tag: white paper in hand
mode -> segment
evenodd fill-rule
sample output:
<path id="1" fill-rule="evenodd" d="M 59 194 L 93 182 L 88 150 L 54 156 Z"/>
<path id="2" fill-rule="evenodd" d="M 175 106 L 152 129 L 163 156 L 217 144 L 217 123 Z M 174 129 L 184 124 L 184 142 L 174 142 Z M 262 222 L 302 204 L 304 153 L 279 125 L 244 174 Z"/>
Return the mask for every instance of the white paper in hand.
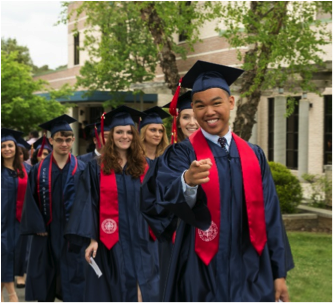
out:
<path id="1" fill-rule="evenodd" d="M 91 263 L 89 263 L 95 272 L 99 279 L 102 275 L 102 273 L 100 269 L 97 264 L 92 257 L 90 257 Z"/>

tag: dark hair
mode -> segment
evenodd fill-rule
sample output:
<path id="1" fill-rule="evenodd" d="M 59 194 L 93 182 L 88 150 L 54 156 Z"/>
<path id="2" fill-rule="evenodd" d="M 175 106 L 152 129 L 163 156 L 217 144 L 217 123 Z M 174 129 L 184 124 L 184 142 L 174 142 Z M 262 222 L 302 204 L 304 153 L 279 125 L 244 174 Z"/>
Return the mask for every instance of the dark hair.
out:
<path id="1" fill-rule="evenodd" d="M 22 170 L 23 163 L 21 162 L 17 144 L 14 141 L 15 147 L 15 153 L 13 161 L 13 165 L 14 171 L 16 171 L 17 172 L 19 177 L 22 178 L 24 178 L 23 168 Z M 4 166 L 4 160 L 1 154 L 1 168 L 5 167 Z"/>
<path id="2" fill-rule="evenodd" d="M 29 153 L 27 149 L 20 146 L 18 146 L 18 151 L 21 151 L 23 154 L 23 160 L 26 161 L 29 159 Z"/>
<path id="3" fill-rule="evenodd" d="M 34 151 L 31 158 L 31 164 L 34 165 L 38 163 L 39 162 L 37 156 L 40 149 L 38 149 Z M 47 148 L 46 151 L 47 149 L 50 155 L 50 152 Z"/>
<path id="4" fill-rule="evenodd" d="M 73 136 L 74 138 L 74 132 L 72 131 L 60 131 L 60 134 L 62 136 L 66 137 Z M 59 133 L 59 132 L 57 132 L 50 137 L 53 138 L 54 138 L 55 134 Z"/>
<path id="5" fill-rule="evenodd" d="M 32 130 L 32 132 L 31 130 L 29 134 L 34 138 L 38 138 L 39 136 L 39 134 L 37 130 Z"/>
<path id="6" fill-rule="evenodd" d="M 36 149 L 33 153 L 31 159 L 31 164 L 34 165 L 38 163 L 37 155 L 39 151 L 39 149 Z"/>
<path id="7" fill-rule="evenodd" d="M 134 178 L 139 178 L 144 172 L 146 161 L 144 154 L 144 150 L 142 144 L 141 144 L 139 135 L 136 129 L 131 124 L 131 130 L 133 134 L 133 138 L 130 146 L 127 153 L 127 165 L 126 172 Z M 119 162 L 120 158 L 115 145 L 113 136 L 114 128 L 112 128 L 108 135 L 108 139 L 104 147 L 104 154 L 100 157 L 99 161 L 101 165 L 103 162 L 103 172 L 108 175 L 112 170 L 116 173 L 122 173 L 122 168 Z"/>

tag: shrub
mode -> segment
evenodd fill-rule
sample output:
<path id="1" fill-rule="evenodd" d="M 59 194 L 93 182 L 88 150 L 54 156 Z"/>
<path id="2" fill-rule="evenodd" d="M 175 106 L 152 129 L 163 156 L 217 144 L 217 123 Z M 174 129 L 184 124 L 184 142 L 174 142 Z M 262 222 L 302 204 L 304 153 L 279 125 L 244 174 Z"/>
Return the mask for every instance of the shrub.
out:
<path id="1" fill-rule="evenodd" d="M 320 208 L 325 208 L 329 207 L 329 204 L 331 204 L 332 191 L 332 182 L 325 176 L 316 175 L 310 174 L 304 174 L 303 173 L 302 178 L 310 184 L 312 191 L 311 199 L 312 201 L 312 206 Z"/>
<path id="2" fill-rule="evenodd" d="M 273 162 L 269 162 L 269 164 L 275 185 L 277 193 L 280 203 L 281 213 L 295 213 L 298 205 L 300 204 L 303 197 L 302 186 L 301 188 L 300 182 L 297 177 L 294 176 L 287 167 L 279 163 Z"/>

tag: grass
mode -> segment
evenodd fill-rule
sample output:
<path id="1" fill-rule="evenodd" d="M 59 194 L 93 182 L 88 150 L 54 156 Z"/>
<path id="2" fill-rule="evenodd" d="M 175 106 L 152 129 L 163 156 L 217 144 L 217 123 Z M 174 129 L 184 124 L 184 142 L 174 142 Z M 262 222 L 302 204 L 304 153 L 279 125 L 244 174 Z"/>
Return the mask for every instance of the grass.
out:
<path id="1" fill-rule="evenodd" d="M 288 236 L 292 252 L 295 265 L 295 268 L 288 272 L 287 283 L 289 291 L 290 300 L 294 302 L 332 302 L 332 234 L 301 232 L 288 232 Z"/>

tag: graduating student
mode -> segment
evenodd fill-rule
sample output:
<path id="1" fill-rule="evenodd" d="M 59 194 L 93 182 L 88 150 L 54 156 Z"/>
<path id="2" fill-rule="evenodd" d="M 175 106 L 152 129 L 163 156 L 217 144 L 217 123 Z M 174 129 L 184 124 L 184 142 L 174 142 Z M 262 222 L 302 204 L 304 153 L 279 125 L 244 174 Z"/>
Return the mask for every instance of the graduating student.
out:
<path id="1" fill-rule="evenodd" d="M 101 124 L 102 123 L 99 122 L 89 125 L 94 127 L 92 128 L 95 128 L 91 131 L 93 140 L 95 147 L 94 151 L 78 156 L 77 158 L 84 162 L 86 164 L 95 158 L 101 156 L 103 147 L 108 137 L 110 129 L 108 125 L 104 125 L 104 142 L 101 133 Z"/>
<path id="2" fill-rule="evenodd" d="M 76 198 L 73 211 L 77 216 L 72 216 L 66 230 L 66 237 L 76 244 L 86 243 L 86 259 L 90 264 L 92 256 L 103 274 L 99 278 L 87 263 L 86 274 L 85 301 L 157 301 L 159 290 L 158 255 L 157 244 L 150 236 L 148 225 L 140 212 L 139 198 L 140 186 L 147 169 L 147 163 L 133 119 L 138 121 L 142 113 L 125 106 L 121 106 L 105 115 L 105 124 L 112 126 L 102 156 L 89 162 L 80 179 L 80 191 Z"/>
<path id="3" fill-rule="evenodd" d="M 162 119 L 164 119 L 171 116 L 159 107 L 156 106 L 147 110 L 143 111 L 144 115 L 140 124 L 140 138 L 144 148 L 146 156 L 150 159 L 153 160 L 163 154 L 164 151 L 169 144 L 169 141 L 166 132 L 166 128 L 164 127 Z"/>
<path id="4" fill-rule="evenodd" d="M 71 214 L 76 215 L 71 212 L 77 188 L 80 172 L 84 167 L 84 163 L 78 160 L 70 153 L 74 139 L 74 134 L 69 124 L 77 121 L 66 114 L 40 125 L 44 129 L 48 130 L 52 133 L 49 141 L 54 150 L 43 160 L 31 169 L 22 216 L 21 229 L 22 234 L 33 235 L 26 279 L 26 300 L 54 301 L 56 297 L 65 301 L 82 301 L 84 289 L 84 275 L 83 271 L 84 253 L 82 247 L 70 245 L 64 238 L 64 231 Z M 42 144 L 41 150 L 46 146 Z"/>
<path id="5" fill-rule="evenodd" d="M 199 129 L 199 125 L 194 115 L 193 110 L 191 106 L 191 91 L 189 91 L 179 96 L 176 106 L 178 113 L 176 120 L 176 127 L 174 136 L 176 135 L 175 143 L 180 142 L 184 140 L 197 130 Z M 170 108 L 171 102 L 163 106 L 163 108 Z"/>
<path id="6" fill-rule="evenodd" d="M 29 153 L 31 146 L 31 145 L 26 142 L 22 137 L 19 137 L 18 140 L 17 144 L 18 148 L 18 153 L 19 151 L 21 161 L 23 162 L 28 160 L 29 158 Z M 29 164 L 28 162 L 27 164 Z"/>
<path id="7" fill-rule="evenodd" d="M 27 260 L 29 252 L 30 244 L 31 242 L 28 236 L 21 235 L 18 241 L 15 252 L 15 265 L 16 287 L 19 288 L 25 288 L 25 278 L 24 276 L 26 272 L 27 266 Z M 27 162 L 29 158 L 29 152 L 32 146 L 26 142 L 21 136 L 17 140 L 17 144 L 18 150 L 20 157 L 21 163 L 25 162 L 29 165 L 29 172 L 30 170 L 30 166 Z"/>
<path id="8" fill-rule="evenodd" d="M 20 160 L 17 143 L 23 133 L 2 127 L 1 132 L 1 235 L 1 296 L 3 302 L 3 288 L 5 287 L 8 293 L 9 301 L 14 302 L 18 301 L 14 286 L 14 275 L 17 259 L 17 246 L 20 241 L 20 225 L 25 192 L 28 180 L 28 174 L 30 170 L 30 166 Z"/>
<path id="9" fill-rule="evenodd" d="M 229 124 L 230 112 L 234 107 L 234 97 L 230 95 L 230 85 L 242 74 L 242 70 L 201 61 L 197 62 L 183 78 L 182 85 L 192 89 L 192 103 L 194 114 L 201 128 L 184 141 L 169 147 L 159 161 L 156 183 L 158 187 L 156 203 L 174 214 L 181 219 L 177 231 L 167 279 L 163 291 L 163 300 L 168 301 L 262 301 L 289 300 L 285 279 L 288 271 L 293 265 L 290 249 L 283 225 L 278 199 L 271 173 L 264 154 L 260 147 L 246 142 L 230 131 Z M 174 224 L 172 216 L 157 217 L 149 219 L 149 224 L 157 237 L 167 233 L 166 226 Z M 177 104 L 173 103 L 170 107 L 174 111 Z"/>
<path id="10" fill-rule="evenodd" d="M 44 137 L 42 137 L 35 141 L 32 146 L 34 150 L 31 159 L 31 164 L 34 165 L 45 159 L 52 151 L 52 145 L 50 145 L 48 138 Z M 40 149 L 42 146 L 42 144 L 44 139 L 44 143 L 42 151 L 40 151 Z"/>

